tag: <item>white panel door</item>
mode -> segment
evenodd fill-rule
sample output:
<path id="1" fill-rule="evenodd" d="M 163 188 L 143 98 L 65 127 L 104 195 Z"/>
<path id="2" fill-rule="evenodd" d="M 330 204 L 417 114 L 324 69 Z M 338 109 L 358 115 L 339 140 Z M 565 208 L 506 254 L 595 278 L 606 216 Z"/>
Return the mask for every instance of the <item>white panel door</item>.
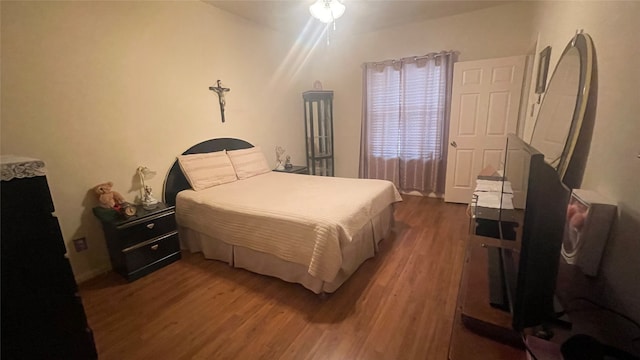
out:
<path id="1" fill-rule="evenodd" d="M 498 170 L 502 168 L 507 133 L 516 133 L 520 105 L 526 58 L 525 56 L 510 57 L 455 63 L 454 68 L 449 136 L 449 148 L 447 164 L 445 192 L 445 202 L 469 203 L 475 186 L 475 179 L 482 169 L 489 165 Z"/>

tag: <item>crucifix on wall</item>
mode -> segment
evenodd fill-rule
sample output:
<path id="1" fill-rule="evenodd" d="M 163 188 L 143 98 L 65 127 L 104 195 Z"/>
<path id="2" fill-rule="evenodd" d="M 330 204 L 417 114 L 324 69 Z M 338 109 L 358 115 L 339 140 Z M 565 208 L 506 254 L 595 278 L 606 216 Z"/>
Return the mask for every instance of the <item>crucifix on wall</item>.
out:
<path id="1" fill-rule="evenodd" d="M 226 104 L 225 97 L 225 93 L 230 91 L 230 88 L 224 88 L 221 83 L 221 80 L 217 80 L 217 86 L 212 86 L 208 89 L 213 91 L 218 95 L 221 114 L 221 119 L 224 124 L 225 121 L 224 109 Z"/>

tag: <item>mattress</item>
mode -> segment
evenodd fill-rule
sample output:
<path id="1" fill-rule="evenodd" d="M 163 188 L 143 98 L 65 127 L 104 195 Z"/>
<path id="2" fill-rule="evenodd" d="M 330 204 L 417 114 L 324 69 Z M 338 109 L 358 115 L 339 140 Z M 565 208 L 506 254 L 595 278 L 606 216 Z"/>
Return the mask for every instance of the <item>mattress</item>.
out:
<path id="1" fill-rule="evenodd" d="M 333 281 L 341 268 L 343 260 L 342 248 L 349 244 L 355 235 L 375 217 L 392 204 L 403 200 L 392 183 L 384 180 L 337 178 L 270 172 L 264 174 L 199 191 L 185 190 L 179 193 L 176 200 L 176 217 L 179 225 L 221 240 L 230 245 L 237 246 L 272 255 L 280 259 L 307 267 L 310 275 L 327 282 Z"/>

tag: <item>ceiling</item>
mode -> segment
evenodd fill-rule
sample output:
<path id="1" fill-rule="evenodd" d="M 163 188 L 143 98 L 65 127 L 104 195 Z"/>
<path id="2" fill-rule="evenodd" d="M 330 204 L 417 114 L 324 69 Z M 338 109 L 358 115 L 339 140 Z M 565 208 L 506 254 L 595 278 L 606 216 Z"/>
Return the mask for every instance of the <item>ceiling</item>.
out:
<path id="1" fill-rule="evenodd" d="M 510 1 L 488 1 L 478 0 L 474 1 L 456 0 L 441 1 L 431 0 L 416 0 L 412 1 L 402 0 L 343 0 L 346 7 L 345 15 L 336 22 L 348 21 L 357 25 L 350 28 L 365 32 L 372 31 L 401 24 L 427 20 L 481 9 L 508 3 Z M 251 21 L 276 30 L 287 31 L 299 29 L 305 25 L 310 18 L 308 7 L 316 0 L 274 0 L 252 1 L 239 0 L 225 1 L 203 0 L 208 4 Z"/>

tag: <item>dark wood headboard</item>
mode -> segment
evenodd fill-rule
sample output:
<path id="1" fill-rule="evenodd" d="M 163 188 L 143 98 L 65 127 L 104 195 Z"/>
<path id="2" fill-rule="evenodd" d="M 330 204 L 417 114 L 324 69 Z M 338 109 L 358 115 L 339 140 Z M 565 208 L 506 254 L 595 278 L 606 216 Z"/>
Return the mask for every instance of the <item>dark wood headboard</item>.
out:
<path id="1" fill-rule="evenodd" d="M 183 155 L 203 153 L 207 153 L 225 150 L 233 150 L 244 149 L 253 147 L 253 145 L 243 140 L 232 138 L 219 138 L 215 139 L 210 139 L 195 145 L 181 154 Z M 183 173 L 176 158 L 176 160 L 170 169 L 165 180 L 164 187 L 164 202 L 170 205 L 175 205 L 178 192 L 186 189 L 190 189 L 191 187 Z"/>

